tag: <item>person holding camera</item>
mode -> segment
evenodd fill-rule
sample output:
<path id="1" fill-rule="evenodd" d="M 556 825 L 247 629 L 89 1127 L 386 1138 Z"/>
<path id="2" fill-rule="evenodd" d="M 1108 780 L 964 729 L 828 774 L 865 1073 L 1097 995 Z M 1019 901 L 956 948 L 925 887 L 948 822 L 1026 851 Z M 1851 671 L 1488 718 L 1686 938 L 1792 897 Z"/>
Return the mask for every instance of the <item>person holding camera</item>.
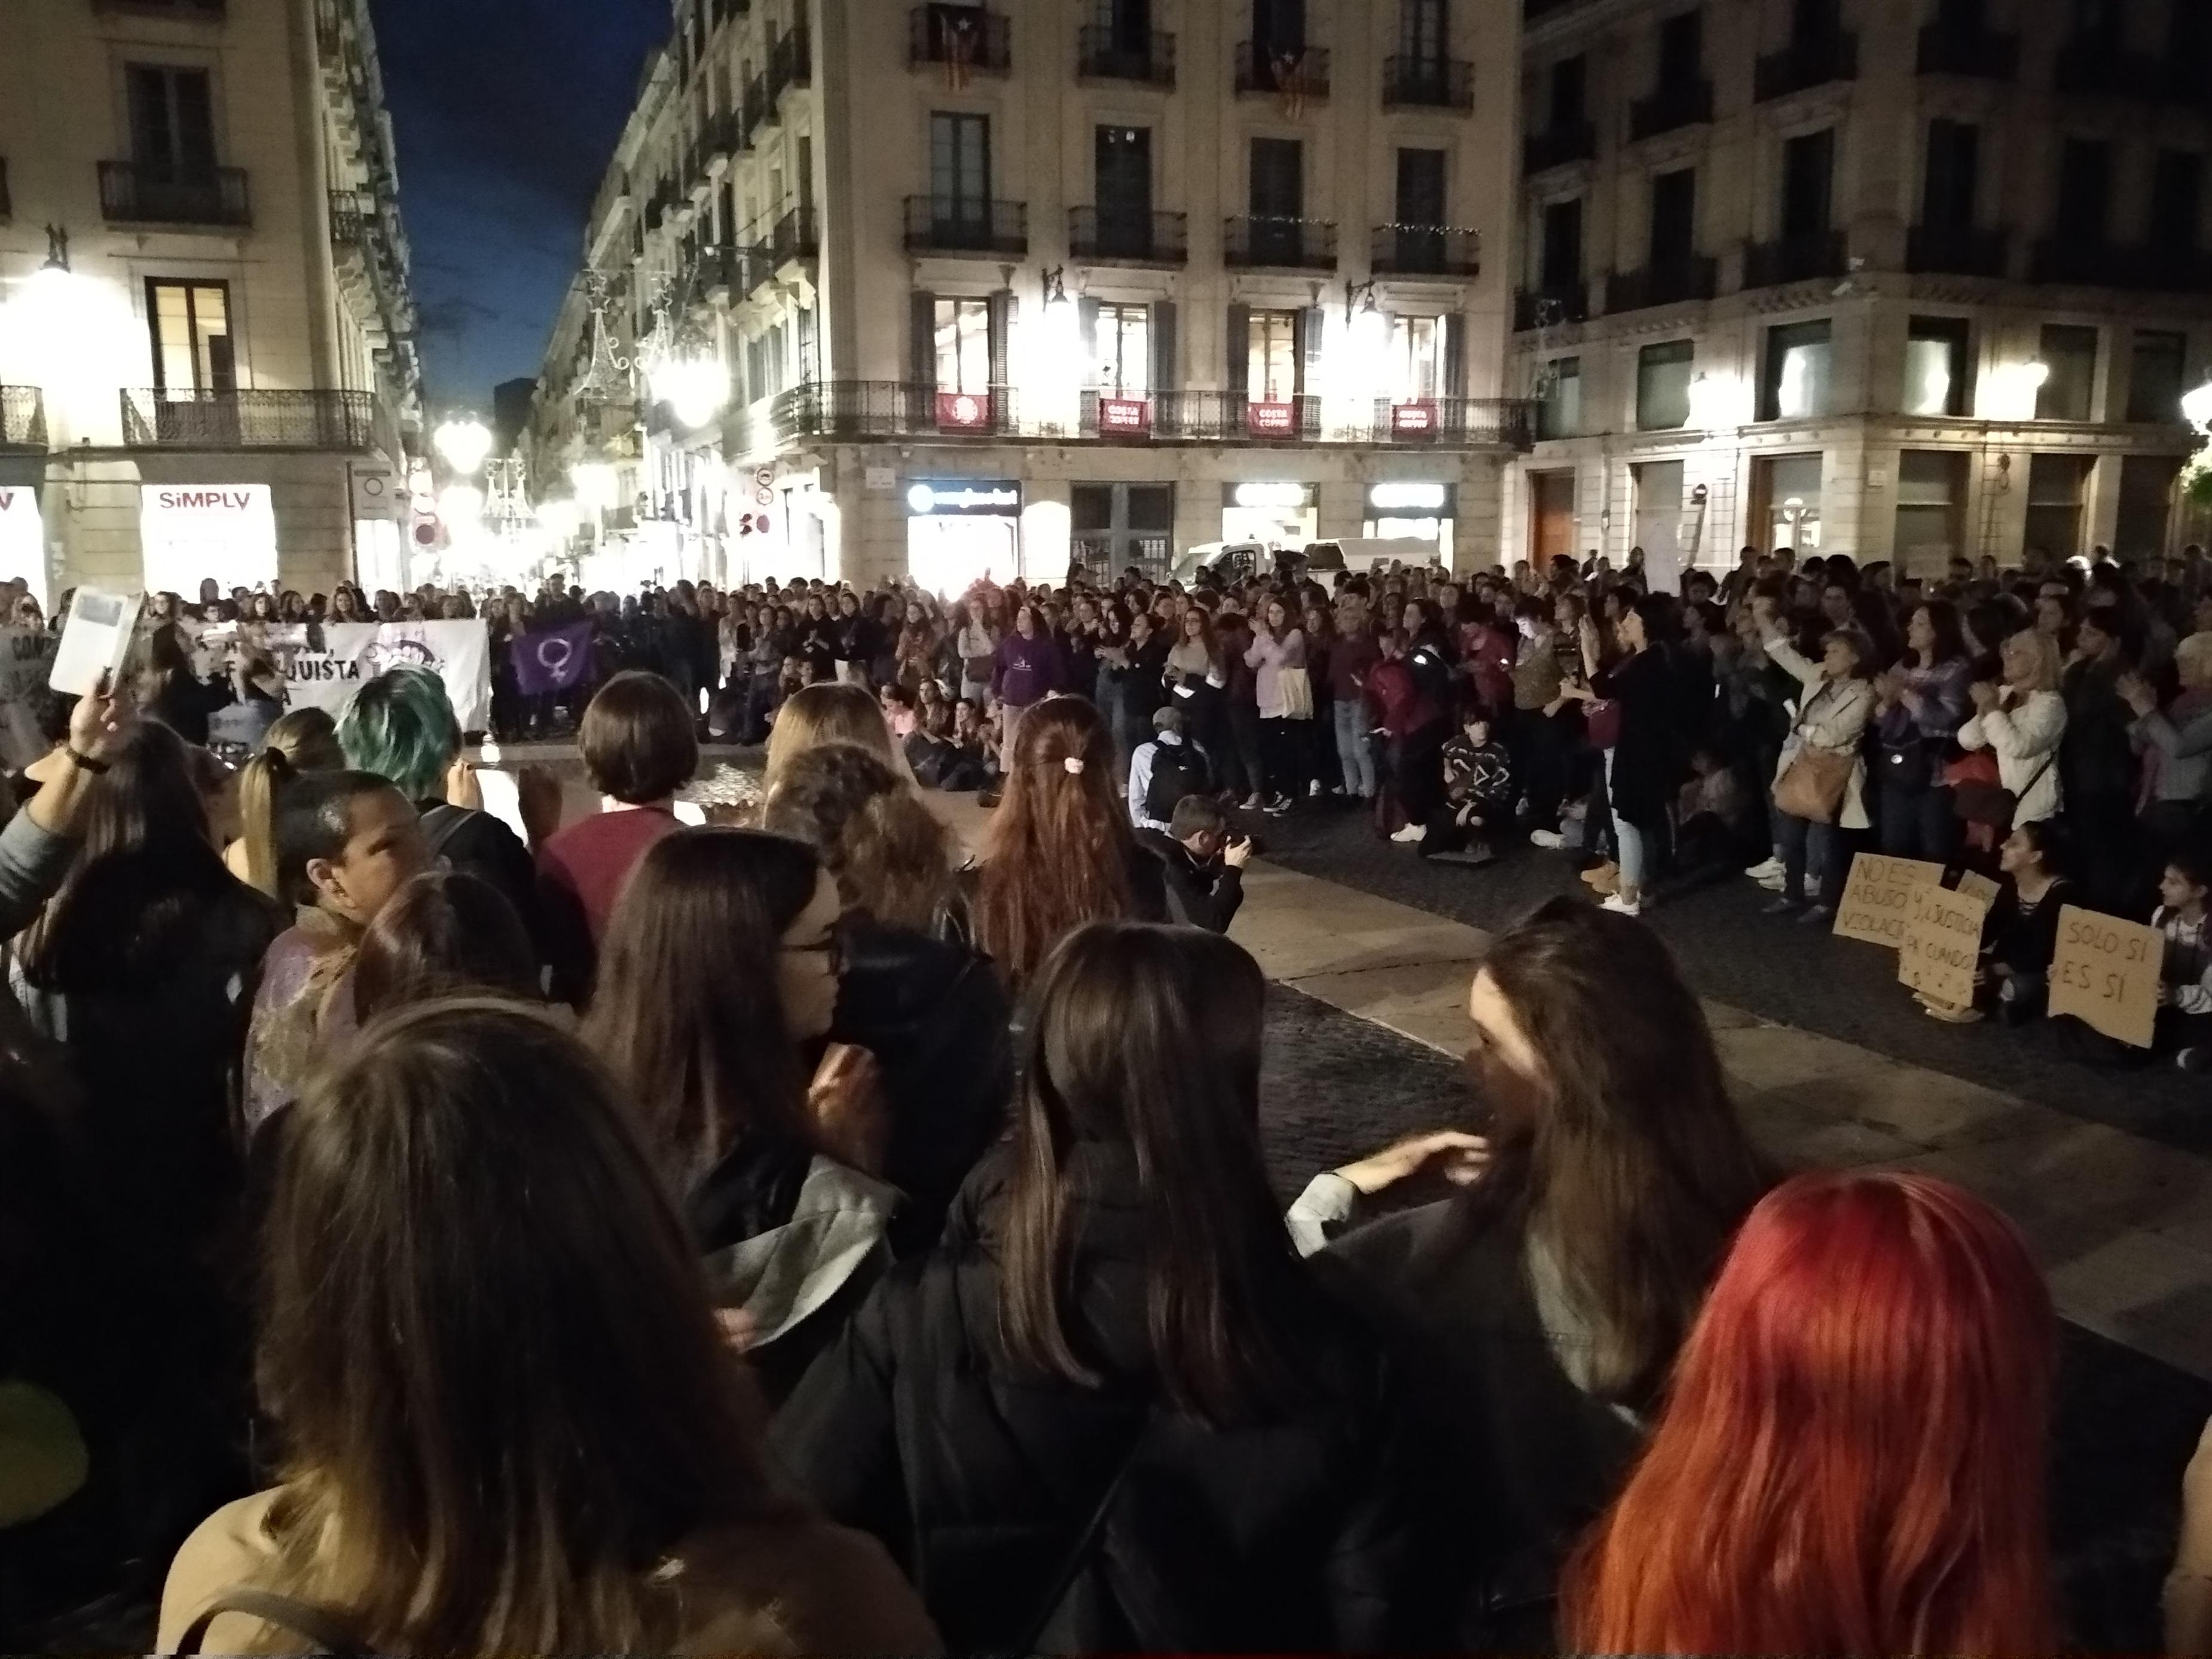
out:
<path id="1" fill-rule="evenodd" d="M 1176 803 L 1167 829 L 1139 828 L 1137 839 L 1162 862 L 1170 921 L 1224 933 L 1243 902 L 1242 875 L 1254 849 L 1249 837 L 1233 833 L 1219 804 L 1206 795 L 1193 793 Z"/>

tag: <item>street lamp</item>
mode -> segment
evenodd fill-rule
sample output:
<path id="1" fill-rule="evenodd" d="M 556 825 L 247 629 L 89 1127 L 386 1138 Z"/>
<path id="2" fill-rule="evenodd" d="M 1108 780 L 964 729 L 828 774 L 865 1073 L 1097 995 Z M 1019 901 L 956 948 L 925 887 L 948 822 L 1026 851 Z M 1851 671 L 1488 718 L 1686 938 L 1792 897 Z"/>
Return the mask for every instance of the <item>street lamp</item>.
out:
<path id="1" fill-rule="evenodd" d="M 465 476 L 473 475 L 482 468 L 494 447 L 494 436 L 489 428 L 473 415 L 447 420 L 436 428 L 431 440 L 440 456 L 456 473 Z"/>
<path id="2" fill-rule="evenodd" d="M 712 356 L 672 357 L 658 367 L 652 375 L 652 389 L 655 398 L 668 404 L 677 420 L 686 428 L 701 428 L 714 419 L 727 399 L 729 386 L 728 374 Z"/>
<path id="3" fill-rule="evenodd" d="M 2184 395 L 2181 400 L 2181 410 L 2185 417 L 2200 434 L 2212 438 L 2212 381 L 2209 381 Z"/>

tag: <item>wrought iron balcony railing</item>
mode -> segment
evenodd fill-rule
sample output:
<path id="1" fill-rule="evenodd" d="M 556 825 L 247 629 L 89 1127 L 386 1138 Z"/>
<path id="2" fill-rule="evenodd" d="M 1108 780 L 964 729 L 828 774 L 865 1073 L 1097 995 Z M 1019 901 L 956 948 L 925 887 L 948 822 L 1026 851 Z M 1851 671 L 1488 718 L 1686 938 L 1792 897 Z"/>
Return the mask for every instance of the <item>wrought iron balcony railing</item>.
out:
<path id="1" fill-rule="evenodd" d="M 1155 30 L 1133 37 L 1109 26 L 1082 26 L 1078 34 L 1078 74 L 1079 78 L 1123 81 L 1172 88 L 1176 81 L 1176 35 Z"/>
<path id="2" fill-rule="evenodd" d="M 0 385 L 0 449 L 46 449 L 47 441 L 41 388 L 36 386 Z"/>
<path id="3" fill-rule="evenodd" d="M 191 171 L 129 161 L 100 161 L 98 169 L 103 216 L 110 223 L 157 223 L 236 228 L 251 226 L 252 219 L 246 173 L 237 167 L 210 167 Z"/>
<path id="4" fill-rule="evenodd" d="M 1831 229 L 1746 246 L 1743 285 L 1746 289 L 1765 289 L 1800 281 L 1842 276 L 1847 270 L 1846 238 L 1844 231 Z"/>
<path id="5" fill-rule="evenodd" d="M 1236 46 L 1233 88 L 1238 94 L 1256 94 L 1283 96 L 1285 100 L 1327 100 L 1330 90 L 1330 54 L 1327 50 L 1315 47 L 1277 47 L 1243 40 Z"/>
<path id="6" fill-rule="evenodd" d="M 1579 282 L 1570 283 L 1547 283 L 1533 289 L 1516 289 L 1514 303 L 1514 329 L 1522 331 L 1586 321 L 1589 314 L 1586 283 Z"/>
<path id="7" fill-rule="evenodd" d="M 375 396 L 366 392 L 318 391 L 191 392 L 148 388 L 122 390 L 120 398 L 125 443 L 129 447 L 228 449 L 267 448 L 363 451 L 376 447 L 378 422 Z"/>
<path id="8" fill-rule="evenodd" d="M 1474 66 L 1469 61 L 1446 58 L 1393 55 L 1384 59 L 1382 99 L 1384 107 L 1428 107 L 1464 112 L 1473 109 Z"/>
<path id="9" fill-rule="evenodd" d="M 1908 232 L 1906 264 L 1909 271 L 1917 274 L 1945 274 L 1998 278 L 2006 274 L 2011 234 L 2002 229 L 1982 229 L 1970 226 L 1922 224 L 1911 227 Z"/>
<path id="10" fill-rule="evenodd" d="M 1069 209 L 1069 253 L 1073 258 L 1089 262 L 1180 265 L 1188 262 L 1188 216 L 1183 213 L 1131 210 L 1085 206 Z"/>
<path id="11" fill-rule="evenodd" d="M 1757 59 L 1754 79 L 1754 100 L 1761 104 L 1832 82 L 1856 80 L 1857 74 L 1857 38 L 1855 33 L 1839 31 L 1833 33 L 1812 36 Z"/>
<path id="12" fill-rule="evenodd" d="M 887 381 L 853 380 L 803 384 L 778 395 L 770 407 L 770 424 L 779 442 L 809 437 L 846 438 L 896 437 L 1003 437 L 1018 433 L 1016 398 L 1012 387 L 994 387 L 975 393 L 950 392 L 929 384 Z"/>
<path id="13" fill-rule="evenodd" d="M 1920 75 L 1936 74 L 2009 82 L 2016 76 L 2019 57 L 2019 36 L 1977 27 L 1964 27 L 1939 21 L 1922 27 L 1918 38 L 1917 68 Z"/>
<path id="14" fill-rule="evenodd" d="M 1543 131 L 1529 133 L 1524 136 L 1524 171 L 1533 173 L 1577 161 L 1594 158 L 1596 144 L 1595 124 L 1588 119 L 1558 123 Z"/>
<path id="15" fill-rule="evenodd" d="M 916 6 L 909 15 L 909 66 L 941 65 L 956 76 L 965 72 L 1011 73 L 1011 20 L 1005 15 L 975 6 L 942 3 Z"/>
<path id="16" fill-rule="evenodd" d="M 1026 204 L 1016 201 L 953 199 L 917 195 L 904 199 L 905 246 L 908 251 L 1024 256 L 1027 251 Z"/>
<path id="17" fill-rule="evenodd" d="M 793 207 L 780 216 L 771 236 L 770 246 L 776 264 L 819 257 L 819 235 L 815 210 L 810 207 Z"/>
<path id="18" fill-rule="evenodd" d="M 1608 315 L 1686 301 L 1711 300 L 1717 292 L 1717 261 L 1711 256 L 1693 256 L 1628 271 L 1613 273 L 1606 285 L 1605 307 Z"/>
<path id="19" fill-rule="evenodd" d="M 1630 141 L 1638 141 L 1687 126 L 1711 123 L 1713 118 L 1714 100 L 1712 82 L 1708 78 L 1660 85 L 1644 97 L 1632 101 L 1630 115 Z"/>
<path id="20" fill-rule="evenodd" d="M 1209 391 L 1181 391 L 1157 394 L 1152 398 L 1155 434 L 1163 437 L 1215 441 L 1314 442 L 1322 437 L 1321 398 L 1308 394 L 1273 400 L 1253 398 L 1245 393 Z"/>
<path id="21" fill-rule="evenodd" d="M 1443 276 L 1472 277 L 1480 275 L 1480 237 L 1474 229 L 1443 226 L 1392 223 L 1374 227 L 1370 240 L 1370 265 L 1377 274 Z"/>
<path id="22" fill-rule="evenodd" d="M 1439 398 L 1417 400 L 1376 399 L 1368 441 L 1381 444 L 1442 446 L 1447 447 L 1504 446 L 1524 451 L 1534 446 L 1534 405 L 1523 399 Z"/>
<path id="23" fill-rule="evenodd" d="M 1291 216 L 1239 216 L 1225 220 L 1224 263 L 1235 267 L 1334 270 L 1337 262 L 1337 228 L 1334 222 Z"/>

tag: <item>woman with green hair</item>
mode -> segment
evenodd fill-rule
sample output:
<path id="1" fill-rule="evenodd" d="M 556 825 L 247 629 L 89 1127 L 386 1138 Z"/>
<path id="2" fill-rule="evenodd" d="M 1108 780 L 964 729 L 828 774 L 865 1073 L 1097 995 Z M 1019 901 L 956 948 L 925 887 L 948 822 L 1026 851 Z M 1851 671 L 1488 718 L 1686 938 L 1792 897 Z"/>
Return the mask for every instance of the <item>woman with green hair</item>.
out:
<path id="1" fill-rule="evenodd" d="M 495 886 L 514 905 L 544 957 L 534 858 L 522 840 L 501 820 L 483 809 L 472 768 L 462 764 L 463 734 L 441 678 L 428 668 L 401 664 L 367 681 L 351 699 L 338 720 L 338 737 L 349 768 L 386 778 L 418 806 L 431 853 L 454 870 L 479 876 Z"/>

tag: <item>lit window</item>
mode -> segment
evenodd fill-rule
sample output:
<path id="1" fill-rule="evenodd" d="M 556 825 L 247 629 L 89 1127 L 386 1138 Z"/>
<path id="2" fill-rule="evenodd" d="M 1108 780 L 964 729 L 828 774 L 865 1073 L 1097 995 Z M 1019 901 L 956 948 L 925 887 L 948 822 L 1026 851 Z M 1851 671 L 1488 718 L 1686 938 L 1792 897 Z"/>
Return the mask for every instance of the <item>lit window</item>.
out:
<path id="1" fill-rule="evenodd" d="M 1392 323 L 1390 360 L 1392 396 L 1397 402 L 1421 402 L 1440 398 L 1445 380 L 1444 363 L 1445 325 L 1443 319 L 1435 317 L 1398 317 Z"/>
<path id="2" fill-rule="evenodd" d="M 1248 396 L 1258 402 L 1288 402 L 1297 394 L 1297 379 L 1298 316 L 1293 310 L 1261 310 L 1251 312 L 1249 325 L 1249 361 Z"/>
<path id="3" fill-rule="evenodd" d="M 1139 304 L 1103 304 L 1099 307 L 1096 331 L 1096 378 L 1098 389 L 1110 397 L 1136 398 L 1146 397 L 1148 386 L 1149 354 L 1149 307 Z"/>
<path id="4" fill-rule="evenodd" d="M 939 300 L 934 302 L 934 335 L 937 386 L 946 392 L 982 393 L 989 390 L 991 362 L 989 305 L 988 300 Z"/>

